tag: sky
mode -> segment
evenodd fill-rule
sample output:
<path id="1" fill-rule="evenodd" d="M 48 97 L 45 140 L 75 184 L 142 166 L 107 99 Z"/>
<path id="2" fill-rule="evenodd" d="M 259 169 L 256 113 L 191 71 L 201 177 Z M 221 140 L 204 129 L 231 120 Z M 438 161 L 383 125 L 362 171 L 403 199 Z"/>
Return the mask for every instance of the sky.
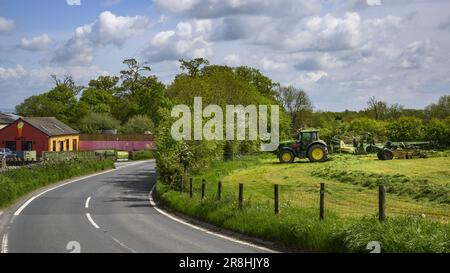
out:
<path id="1" fill-rule="evenodd" d="M 123 67 L 122 61 L 127 58 L 135 58 L 148 63 L 153 73 L 168 85 L 180 71 L 178 60 L 202 57 L 214 64 L 253 66 L 282 85 L 292 85 L 306 91 L 312 100 L 315 110 L 330 111 L 357 110 L 364 108 L 370 96 L 410 108 L 422 108 L 438 100 L 441 95 L 450 95 L 450 0 L 193 0 L 0 0 L 0 110 L 11 110 L 26 98 L 49 90 L 53 84 L 50 75 L 72 75 L 78 84 L 86 85 L 89 79 L 102 75 L 116 75 Z"/>

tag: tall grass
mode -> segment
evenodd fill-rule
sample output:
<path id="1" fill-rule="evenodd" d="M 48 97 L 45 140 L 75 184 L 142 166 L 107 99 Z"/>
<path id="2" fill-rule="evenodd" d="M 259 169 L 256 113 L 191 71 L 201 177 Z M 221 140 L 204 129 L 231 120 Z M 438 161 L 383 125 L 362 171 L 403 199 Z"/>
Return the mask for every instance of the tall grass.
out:
<path id="1" fill-rule="evenodd" d="M 108 159 L 102 160 L 83 160 L 51 162 L 46 162 L 39 165 L 10 170 L 0 173 L 0 208 L 12 204 L 19 198 L 39 188 L 56 182 L 74 177 L 88 174 L 104 170 L 111 169 L 115 166 L 112 161 Z"/>

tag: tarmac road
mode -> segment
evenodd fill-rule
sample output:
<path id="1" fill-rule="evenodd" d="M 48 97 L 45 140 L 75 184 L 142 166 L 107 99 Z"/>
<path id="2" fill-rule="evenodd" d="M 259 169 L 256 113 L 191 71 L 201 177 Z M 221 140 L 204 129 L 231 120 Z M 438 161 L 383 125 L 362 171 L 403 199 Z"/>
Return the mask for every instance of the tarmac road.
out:
<path id="1" fill-rule="evenodd" d="M 222 252 L 230 253 L 243 252 L 265 252 L 266 249 L 228 239 L 176 221 L 162 213 L 149 202 L 149 193 L 156 180 L 156 169 L 154 160 L 130 163 L 119 163 L 116 170 L 57 185 L 41 191 L 0 216 L 3 222 L 0 234 L 1 252 L 52 253 L 86 252 L 90 253 L 141 252 Z"/>

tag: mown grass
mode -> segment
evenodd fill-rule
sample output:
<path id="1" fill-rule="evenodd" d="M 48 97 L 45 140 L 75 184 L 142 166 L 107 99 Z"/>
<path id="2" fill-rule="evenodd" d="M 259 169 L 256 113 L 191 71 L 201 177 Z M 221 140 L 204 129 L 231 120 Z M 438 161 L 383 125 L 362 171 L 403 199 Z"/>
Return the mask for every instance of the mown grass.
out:
<path id="1" fill-rule="evenodd" d="M 363 170 L 369 170 L 368 166 L 380 163 L 365 157 L 339 156 L 326 163 L 320 164 L 299 163 L 286 165 L 277 163 L 273 157 L 250 157 L 240 160 L 218 163 L 205 173 L 194 177 L 194 198 L 190 199 L 188 194 L 174 191 L 163 185 L 158 185 L 158 195 L 162 203 L 186 214 L 228 229 L 277 242 L 282 245 L 303 250 L 323 251 L 364 252 L 369 241 L 380 241 L 384 252 L 450 252 L 450 229 L 448 225 L 450 210 L 448 204 L 441 204 L 438 199 L 430 202 L 429 197 L 416 199 L 410 195 L 388 194 L 387 201 L 388 218 L 383 224 L 377 221 L 377 191 L 361 184 L 343 183 L 333 177 L 324 178 L 310 175 L 315 171 L 334 165 L 336 169 L 351 169 L 345 161 L 356 161 Z M 318 185 L 322 182 L 327 183 L 325 221 L 319 221 L 318 203 L 319 204 Z M 427 178 L 432 185 L 445 185 L 445 181 L 441 181 L 438 175 L 426 168 L 426 161 L 415 161 L 428 174 Z M 280 215 L 275 215 L 273 211 L 273 183 L 280 184 Z M 244 183 L 244 191 L 245 205 L 241 211 L 237 204 L 238 183 Z M 223 182 L 222 201 L 216 201 L 217 182 L 220 178 Z M 200 201 L 200 187 L 202 178 L 206 178 L 206 198 Z M 429 164 L 445 164 L 438 159 Z M 399 160 L 389 164 L 403 163 Z M 390 175 L 397 171 L 386 171 Z M 381 171 L 379 165 L 376 170 Z M 411 160 L 409 164 L 415 163 Z M 408 175 L 402 174 L 411 179 Z"/>
<path id="2" fill-rule="evenodd" d="M 106 159 L 102 160 L 78 160 L 70 161 L 48 162 L 39 165 L 10 170 L 0 173 L 0 208 L 2 208 L 12 204 L 23 196 L 37 189 L 56 182 L 78 176 L 90 174 L 95 172 L 114 168 L 113 160 Z"/>

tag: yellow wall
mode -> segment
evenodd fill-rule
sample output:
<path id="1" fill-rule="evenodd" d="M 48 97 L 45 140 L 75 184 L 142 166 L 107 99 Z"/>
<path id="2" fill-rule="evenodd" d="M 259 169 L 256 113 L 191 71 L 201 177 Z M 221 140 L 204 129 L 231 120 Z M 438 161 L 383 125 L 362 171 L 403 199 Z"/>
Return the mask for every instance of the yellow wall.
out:
<path id="1" fill-rule="evenodd" d="M 49 151 L 53 151 L 53 141 L 56 141 L 56 150 L 54 151 L 60 151 L 60 141 L 63 141 L 64 143 L 64 151 L 68 151 L 66 149 L 66 141 L 69 140 L 69 151 L 79 150 L 79 135 L 70 135 L 66 136 L 62 136 L 50 137 L 49 140 Z M 73 144 L 73 140 L 76 139 L 77 141 L 77 148 L 76 146 L 74 150 Z"/>

